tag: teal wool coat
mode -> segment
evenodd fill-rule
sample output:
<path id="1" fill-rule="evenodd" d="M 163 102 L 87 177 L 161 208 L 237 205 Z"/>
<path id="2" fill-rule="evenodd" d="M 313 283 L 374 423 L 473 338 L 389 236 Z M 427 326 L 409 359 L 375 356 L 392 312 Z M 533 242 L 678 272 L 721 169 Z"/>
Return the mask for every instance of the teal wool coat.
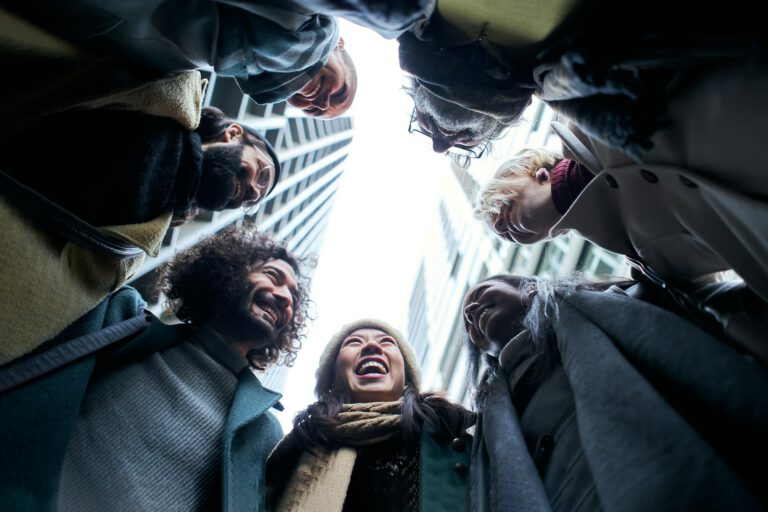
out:
<path id="1" fill-rule="evenodd" d="M 60 474 L 70 436 L 91 376 L 96 372 L 106 372 L 115 367 L 144 359 L 155 352 L 165 350 L 188 340 L 193 331 L 188 325 L 167 325 L 155 319 L 139 335 L 80 359 L 0 395 L 0 407 L 3 412 L 0 424 L 0 506 L 4 512 L 55 510 Z M 281 395 L 263 387 L 257 378 L 247 368 L 238 375 L 238 385 L 226 422 L 222 441 L 224 448 L 222 464 L 222 510 L 230 512 L 254 512 L 264 510 L 264 467 L 268 456 L 283 434 L 277 419 L 267 410 L 278 405 Z M 125 286 L 110 297 L 57 338 L 65 341 L 100 329 L 140 313 L 145 304 L 136 290 Z"/>

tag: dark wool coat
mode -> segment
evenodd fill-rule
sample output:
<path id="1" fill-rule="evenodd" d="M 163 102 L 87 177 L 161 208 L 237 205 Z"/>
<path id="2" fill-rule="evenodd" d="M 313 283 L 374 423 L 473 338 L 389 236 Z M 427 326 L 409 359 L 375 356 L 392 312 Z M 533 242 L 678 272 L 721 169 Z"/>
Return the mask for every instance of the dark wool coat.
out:
<path id="1" fill-rule="evenodd" d="M 401 67 L 435 95 L 461 106 L 493 117 L 503 124 L 510 124 L 518 119 L 534 94 L 576 122 L 586 132 L 613 147 L 621 148 L 634 156 L 651 146 L 650 136 L 666 124 L 665 105 L 669 93 L 687 69 L 750 58 L 759 54 L 765 43 L 761 22 L 753 4 L 740 0 L 725 9 L 703 10 L 698 2 L 682 1 L 673 3 L 651 0 L 635 5 L 598 0 L 580 0 L 562 23 L 543 40 L 526 46 L 498 48 L 488 43 L 481 33 L 474 42 L 457 41 L 442 28 L 439 13 L 435 13 L 427 24 L 420 24 L 399 38 Z M 695 23 L 690 21 L 693 10 L 697 13 Z"/>
<path id="2" fill-rule="evenodd" d="M 768 370 L 671 313 L 618 293 L 581 291 L 559 301 L 559 313 L 553 322 L 559 364 L 543 378 L 534 378 L 537 354 L 542 352 L 522 335 L 513 339 L 500 356 L 502 368 L 490 391 L 473 455 L 473 501 L 477 510 L 593 510 L 630 511 L 665 510 L 762 510 L 768 502 L 768 494 L 762 480 L 762 464 L 768 454 Z"/>

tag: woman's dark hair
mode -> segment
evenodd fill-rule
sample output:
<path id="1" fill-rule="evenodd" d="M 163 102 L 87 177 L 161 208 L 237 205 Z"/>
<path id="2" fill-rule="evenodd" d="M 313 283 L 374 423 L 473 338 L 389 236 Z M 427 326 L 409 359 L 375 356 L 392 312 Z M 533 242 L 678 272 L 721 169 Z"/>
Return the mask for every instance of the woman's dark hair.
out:
<path id="1" fill-rule="evenodd" d="M 304 338 L 302 332 L 308 316 L 308 280 L 300 270 L 309 262 L 297 258 L 288 252 L 284 244 L 273 239 L 271 235 L 257 231 L 253 225 L 247 223 L 240 227 L 231 226 L 176 255 L 174 259 L 161 267 L 156 286 L 168 297 L 168 307 L 182 321 L 197 327 L 204 323 L 230 311 L 247 288 L 247 275 L 271 259 L 283 260 L 291 266 L 296 274 L 298 286 L 293 317 L 273 345 L 249 355 L 250 363 L 258 368 L 277 362 L 282 353 L 284 364 L 291 366 Z"/>
<path id="2" fill-rule="evenodd" d="M 548 374 L 559 360 L 553 323 L 558 313 L 558 301 L 579 290 L 603 291 L 614 285 L 624 287 L 634 283 L 625 279 L 610 279 L 603 281 L 587 281 L 581 273 L 575 272 L 570 275 L 550 279 L 535 277 L 526 277 L 509 274 L 501 274 L 488 277 L 479 282 L 498 281 L 506 283 L 519 290 L 534 290 L 528 309 L 519 324 L 519 332 L 526 330 L 530 331 L 532 341 L 544 358 L 532 378 L 542 378 Z M 473 389 L 473 406 L 478 413 L 483 410 L 489 388 L 499 369 L 499 363 L 497 358 L 489 355 L 475 346 L 467 335 L 465 341 L 469 358 L 470 385 Z"/>
<path id="3" fill-rule="evenodd" d="M 418 443 L 422 428 L 427 424 L 435 430 L 436 435 L 445 439 L 459 436 L 475 422 L 475 414 L 449 400 L 439 393 L 418 393 L 409 387 L 404 391 L 400 427 L 405 444 L 412 445 Z M 342 409 L 342 405 L 350 402 L 344 394 L 335 392 L 312 404 L 295 417 L 293 423 L 294 427 L 293 431 L 297 444 L 307 451 L 313 451 L 320 447 L 333 449 L 338 447 L 329 433 L 338 425 L 337 416 Z"/>

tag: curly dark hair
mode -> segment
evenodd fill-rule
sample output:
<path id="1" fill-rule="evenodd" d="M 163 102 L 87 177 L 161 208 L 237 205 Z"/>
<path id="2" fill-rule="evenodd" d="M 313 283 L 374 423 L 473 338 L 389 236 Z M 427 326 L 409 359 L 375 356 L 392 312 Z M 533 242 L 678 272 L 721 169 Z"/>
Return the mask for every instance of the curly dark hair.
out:
<path id="1" fill-rule="evenodd" d="M 293 317 L 280 334 L 274 344 L 265 348 L 249 352 L 248 359 L 255 368 L 262 369 L 271 364 L 279 362 L 288 366 L 292 366 L 304 337 L 303 330 L 308 317 L 308 277 L 302 273 L 302 268 L 312 265 L 308 258 L 298 258 L 290 253 L 283 243 L 276 241 L 271 235 L 257 231 L 252 224 L 248 223 L 240 227 L 231 226 L 177 254 L 173 260 L 161 267 L 157 283 L 157 288 L 167 296 L 169 309 L 182 321 L 196 327 L 230 311 L 238 297 L 242 296 L 248 285 L 247 275 L 271 259 L 283 260 L 291 266 L 296 274 L 298 286 Z"/>

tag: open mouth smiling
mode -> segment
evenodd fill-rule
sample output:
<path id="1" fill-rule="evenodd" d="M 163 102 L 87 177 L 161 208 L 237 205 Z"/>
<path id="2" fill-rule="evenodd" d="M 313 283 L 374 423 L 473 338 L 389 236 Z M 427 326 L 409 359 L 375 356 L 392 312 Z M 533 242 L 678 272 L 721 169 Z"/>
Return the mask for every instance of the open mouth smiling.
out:
<path id="1" fill-rule="evenodd" d="M 276 308 L 270 304 L 266 302 L 260 301 L 254 301 L 253 306 L 254 308 L 259 310 L 264 313 L 266 318 L 268 319 L 271 324 L 273 328 L 278 326 L 281 318 L 280 314 Z"/>
<path id="2" fill-rule="evenodd" d="M 315 99 L 319 94 L 322 89 L 322 86 L 324 81 L 322 77 L 320 77 L 314 86 L 309 90 L 305 91 L 303 90 L 299 92 L 302 96 L 309 100 Z"/>
<path id="3" fill-rule="evenodd" d="M 389 368 L 384 358 L 372 357 L 361 359 L 356 366 L 354 371 L 357 376 L 381 376 L 389 374 Z"/>

